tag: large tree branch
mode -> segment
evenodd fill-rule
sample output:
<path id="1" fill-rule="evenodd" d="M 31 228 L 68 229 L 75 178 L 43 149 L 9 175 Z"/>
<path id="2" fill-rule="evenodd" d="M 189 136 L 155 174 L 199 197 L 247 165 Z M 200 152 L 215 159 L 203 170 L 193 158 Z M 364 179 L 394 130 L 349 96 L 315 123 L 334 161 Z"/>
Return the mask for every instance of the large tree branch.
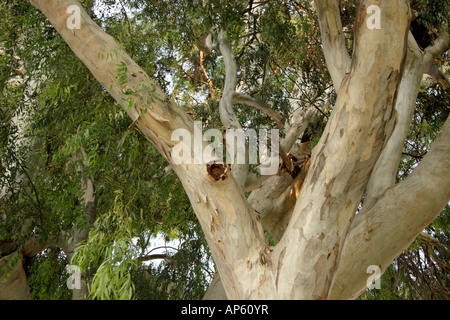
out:
<path id="1" fill-rule="evenodd" d="M 417 97 L 420 87 L 421 81 L 425 72 L 430 69 L 430 65 L 448 46 L 448 36 L 446 31 L 441 31 L 441 35 L 432 47 L 429 48 L 422 54 L 411 32 L 409 32 L 408 39 L 408 48 L 401 82 L 397 96 L 395 108 L 397 112 L 397 124 L 372 173 L 371 178 L 367 186 L 365 203 L 368 203 L 378 196 L 395 183 L 396 176 L 403 149 L 404 142 L 409 131 L 411 121 L 416 104 Z"/>
<path id="2" fill-rule="evenodd" d="M 97 215 L 97 200 L 96 189 L 94 181 L 92 177 L 89 172 L 88 156 L 82 146 L 77 155 L 73 157 L 73 161 L 75 161 L 76 165 L 76 169 L 81 175 L 81 189 L 84 191 L 82 196 L 84 203 L 84 216 L 89 227 L 93 225 L 96 219 Z M 89 230 L 85 229 L 78 229 L 74 230 L 74 245 L 78 245 L 78 243 L 84 240 L 88 239 Z"/>
<path id="3" fill-rule="evenodd" d="M 302 187 L 290 222 L 282 238 L 274 250 L 274 256 L 279 257 L 278 265 L 288 266 L 279 270 L 277 286 L 280 297 L 287 296 L 297 299 L 328 299 L 339 258 L 346 235 L 371 173 L 387 139 L 391 135 L 395 121 L 394 104 L 405 56 L 409 23 L 410 10 L 406 0 L 382 2 L 381 18 L 384 30 L 373 30 L 366 27 L 368 15 L 365 9 L 372 1 L 366 0 L 359 2 L 356 25 L 354 59 L 351 70 L 341 85 L 334 110 L 318 144 L 313 150 L 310 167 Z M 319 9 L 326 10 L 325 4 L 329 4 L 336 10 L 328 13 L 335 17 L 339 12 L 335 1 L 315 1 Z M 292 279 L 292 267 L 297 271 L 297 279 Z M 298 289 L 291 291 L 297 283 Z"/>
<path id="4" fill-rule="evenodd" d="M 439 56 L 440 55 L 447 50 L 448 50 L 450 41 L 449 35 L 447 29 L 447 24 L 445 24 L 440 30 L 440 34 L 439 36 L 433 45 L 428 47 L 425 49 L 424 62 L 424 66 L 425 72 Z"/>
<path id="5" fill-rule="evenodd" d="M 425 73 L 431 76 L 435 82 L 439 82 L 444 89 L 448 89 L 450 86 L 450 82 L 449 78 L 445 74 L 441 72 L 437 66 L 433 64 L 437 58 L 449 48 L 450 40 L 449 33 L 448 35 L 447 24 L 440 29 L 440 34 L 438 38 L 433 45 L 425 49 L 424 59 L 424 65 Z"/>
<path id="6" fill-rule="evenodd" d="M 411 32 L 409 32 L 407 53 L 401 82 L 396 99 L 395 108 L 397 115 L 397 122 L 394 130 L 389 140 L 375 166 L 367 186 L 365 202 L 368 203 L 394 184 L 406 137 L 409 131 L 411 121 L 416 104 L 417 97 L 420 87 L 421 81 L 423 74 L 423 57 Z"/>
<path id="7" fill-rule="evenodd" d="M 310 153 L 310 143 L 297 143 L 300 135 L 307 129 L 310 124 L 319 114 L 314 104 L 318 97 L 316 98 L 306 106 L 300 104 L 301 91 L 297 82 L 292 92 L 293 98 L 289 99 L 290 104 L 293 110 L 292 116 L 285 122 L 285 136 L 280 142 L 280 150 L 286 150 L 295 159 L 293 177 L 288 171 L 280 176 L 259 176 L 249 174 L 246 183 L 246 191 L 253 191 L 248 198 L 249 202 L 258 213 L 261 219 L 264 229 L 268 232 L 276 239 L 280 239 L 283 234 L 291 216 L 298 194 L 301 184 L 304 180 L 306 169 L 303 165 Z M 310 90 L 311 86 L 307 85 L 305 86 Z"/>
<path id="8" fill-rule="evenodd" d="M 59 0 L 55 1 L 41 0 L 30 0 L 31 3 L 44 13 L 54 27 L 77 56 L 86 66 L 100 83 L 125 110 L 146 138 L 154 144 L 166 159 L 170 159 L 170 149 L 173 145 L 171 138 L 171 133 L 178 128 L 193 130 L 193 122 L 191 118 L 171 101 L 149 76 L 138 66 L 115 40 L 101 29 L 88 15 L 81 5 L 78 0 Z M 67 21 L 71 14 L 66 12 L 69 6 L 75 6 L 80 9 L 80 28 L 68 28 Z"/>
<path id="9" fill-rule="evenodd" d="M 351 59 L 346 47 L 340 14 L 339 6 L 336 0 L 315 0 L 315 4 L 318 16 L 322 39 L 322 44 L 327 66 L 333 81 L 336 92 L 339 92 L 343 80 L 350 67 Z"/>
<path id="10" fill-rule="evenodd" d="M 361 211 L 355 218 L 344 245 L 333 289 L 330 298 L 335 299 L 349 299 L 356 298 L 366 287 L 366 280 L 368 279 L 367 268 L 371 265 L 379 266 L 382 273 L 401 252 L 406 249 L 431 221 L 433 221 L 446 205 L 450 199 L 450 117 L 449 117 L 425 157 L 409 177 L 400 183 L 390 187 L 371 204 L 363 207 Z"/>
<path id="11" fill-rule="evenodd" d="M 94 223 L 97 217 L 97 200 L 96 189 L 94 181 L 88 170 L 88 156 L 82 146 L 78 153 L 73 155 L 71 161 L 75 164 L 75 169 L 81 176 L 81 188 L 83 192 L 82 196 L 84 204 L 84 210 L 83 214 L 86 221 L 86 226 L 81 228 L 74 228 L 70 234 L 73 238 L 71 242 L 67 241 L 66 237 L 61 236 L 58 240 L 58 245 L 62 248 L 66 255 L 69 262 L 70 263 L 77 247 L 83 241 L 87 241 L 89 236 L 89 230 Z M 80 289 L 73 289 L 72 295 L 72 299 L 75 300 L 85 299 L 88 295 L 88 289 L 87 284 L 83 281 Z"/>
<path id="12" fill-rule="evenodd" d="M 250 284 L 240 277 L 250 274 L 253 280 L 257 281 L 265 271 L 266 256 L 264 232 L 255 211 L 250 205 L 235 179 L 227 179 L 216 182 L 205 181 L 196 171 L 190 170 L 181 175 L 181 180 L 193 206 L 206 237 L 208 244 L 221 277 L 223 285 L 230 299 L 244 298 L 247 293 L 242 290 L 255 290 Z"/>

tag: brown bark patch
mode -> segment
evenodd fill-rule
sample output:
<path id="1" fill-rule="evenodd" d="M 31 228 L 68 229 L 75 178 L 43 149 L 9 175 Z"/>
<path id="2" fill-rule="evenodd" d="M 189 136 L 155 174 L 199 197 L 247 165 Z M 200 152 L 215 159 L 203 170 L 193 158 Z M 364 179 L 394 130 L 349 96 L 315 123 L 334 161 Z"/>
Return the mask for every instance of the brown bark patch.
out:
<path id="1" fill-rule="evenodd" d="M 331 256 L 334 260 L 337 257 L 339 249 L 339 243 L 336 243 L 333 247 L 332 251 L 328 253 L 327 258 L 327 260 L 329 260 Z"/>
<path id="2" fill-rule="evenodd" d="M 220 163 L 210 163 L 212 164 L 207 164 L 207 167 L 208 177 L 214 181 L 226 180 L 228 171 L 228 167 L 226 164 Z"/>
<path id="3" fill-rule="evenodd" d="M 266 265 L 271 266 L 271 263 L 269 254 L 263 249 L 260 253 L 260 264 L 262 265 Z"/>
<path id="4" fill-rule="evenodd" d="M 284 248 L 281 253 L 278 260 L 277 268 L 276 279 L 275 284 L 278 289 L 278 287 L 279 276 L 280 270 L 283 264 L 284 258 L 286 252 L 286 248 Z"/>

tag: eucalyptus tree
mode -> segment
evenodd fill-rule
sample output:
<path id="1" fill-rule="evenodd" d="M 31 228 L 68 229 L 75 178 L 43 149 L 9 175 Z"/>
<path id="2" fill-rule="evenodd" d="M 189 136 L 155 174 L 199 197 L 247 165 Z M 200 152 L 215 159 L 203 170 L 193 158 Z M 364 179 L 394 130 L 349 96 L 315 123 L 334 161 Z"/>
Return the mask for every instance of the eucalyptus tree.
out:
<path id="1" fill-rule="evenodd" d="M 117 4 L 117 14 L 98 19 L 89 1 L 84 2 L 87 12 L 77 0 L 29 1 L 49 19 L 40 21 L 45 31 L 51 32 L 50 23 L 59 34 L 53 41 L 64 41 L 77 57 L 67 53 L 75 66 L 85 65 L 103 88 L 102 95 L 108 93 L 129 117 L 127 126 L 152 143 L 178 176 L 203 232 L 218 272 L 208 294 L 221 286 L 228 299 L 355 299 L 367 286 L 369 267 L 376 266 L 382 274 L 391 264 L 439 214 L 449 201 L 449 136 L 448 106 L 438 101 L 448 96 L 448 80 L 440 69 L 448 47 L 448 10 L 446 1 L 344 1 L 329 0 L 319 1 L 136 1 L 102 2 L 104 6 Z M 250 164 L 251 138 L 241 146 L 249 157 L 242 162 L 223 160 L 217 147 L 212 162 L 198 161 L 197 151 L 211 150 L 210 141 L 195 138 L 206 128 L 250 133 L 252 129 L 278 129 L 281 133 L 280 141 L 272 150 L 270 159 L 279 161 L 279 168 L 267 176 L 264 164 Z M 108 219 L 115 220 L 126 212 L 120 202 L 134 195 L 110 197 Z M 424 74 L 428 74 L 440 85 L 420 91 Z M 108 121 L 101 117 L 88 128 L 97 132 Z M 232 140 L 221 141 L 229 155 L 236 155 Z M 85 104 L 86 122 L 94 115 L 95 105 Z M 125 227 L 117 235 L 116 241 L 131 238 Z M 82 265 L 91 248 L 88 244 L 77 261 Z M 119 139 L 108 131 L 101 138 L 114 143 Z M 424 118 L 434 127 L 425 138 Z M 64 71 L 67 76 L 66 91 L 76 74 Z M 91 235 L 100 244 L 99 225 Z M 94 146 L 100 134 L 84 142 Z M 127 25 L 110 23 L 121 16 Z M 142 171 L 151 165 L 133 163 Z M 79 146 L 66 154 L 76 154 L 82 150 Z M 49 59 L 61 57 L 48 52 Z M 103 256 L 93 254 L 91 261 Z M 131 261 L 123 254 L 118 257 Z"/>

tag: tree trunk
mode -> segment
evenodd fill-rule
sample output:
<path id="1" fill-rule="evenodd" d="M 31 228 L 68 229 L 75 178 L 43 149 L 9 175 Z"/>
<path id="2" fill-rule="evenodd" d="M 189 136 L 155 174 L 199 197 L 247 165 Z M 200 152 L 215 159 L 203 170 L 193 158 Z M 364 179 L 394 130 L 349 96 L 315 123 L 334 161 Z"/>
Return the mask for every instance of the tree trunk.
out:
<path id="1" fill-rule="evenodd" d="M 239 166 L 237 175 L 226 163 L 195 164 L 193 147 L 189 164 L 175 164 L 172 157 L 176 143 L 170 138 L 175 130 L 182 129 L 191 135 L 191 146 L 195 146 L 193 120 L 170 100 L 129 56 L 81 10 L 81 28 L 71 30 L 66 27 L 67 7 L 71 5 L 81 6 L 77 0 L 30 0 L 43 12 L 75 53 L 110 94 L 127 110 L 130 117 L 143 134 L 161 153 L 173 167 L 184 187 L 201 225 L 219 273 L 224 290 L 229 299 L 308 299 L 353 298 L 365 287 L 367 263 L 386 267 L 440 211 L 449 199 L 449 164 L 448 123 L 416 174 L 394 186 L 390 170 L 377 176 L 387 161 L 390 168 L 398 167 L 398 160 L 380 156 L 399 152 L 398 141 L 390 140 L 395 129 L 404 134 L 414 99 L 408 95 L 417 91 L 417 85 L 427 64 L 448 42 L 448 36 L 425 55 L 421 67 L 416 64 L 416 52 L 408 42 L 411 13 L 407 0 L 384 1 L 362 0 L 358 2 L 353 57 L 349 57 L 345 44 L 336 0 L 316 1 L 325 55 L 338 96 L 334 109 L 319 143 L 312 151 L 310 163 L 302 175 L 293 178 L 288 175 L 269 178 L 258 191 L 277 193 L 284 210 L 268 210 L 262 223 L 256 211 L 258 188 L 252 193 L 253 200 L 245 197 L 246 176 L 245 166 Z M 231 106 L 235 95 L 235 66 L 227 43 L 220 40 L 219 47 L 224 56 L 227 72 L 226 87 L 220 105 L 222 121 L 227 128 L 238 128 Z M 281 240 L 271 248 L 265 241 L 264 223 L 275 230 L 279 223 Z M 367 22 L 372 17 L 368 8 L 372 5 L 379 5 L 381 29 L 369 28 Z M 126 84 L 119 83 L 116 76 L 118 64 L 127 66 Z M 369 184 L 370 199 L 354 217 Z M 287 191 L 283 197 L 277 184 Z M 298 135 L 293 142 L 285 151 L 289 152 Z M 210 175 L 213 168 L 218 175 Z"/>

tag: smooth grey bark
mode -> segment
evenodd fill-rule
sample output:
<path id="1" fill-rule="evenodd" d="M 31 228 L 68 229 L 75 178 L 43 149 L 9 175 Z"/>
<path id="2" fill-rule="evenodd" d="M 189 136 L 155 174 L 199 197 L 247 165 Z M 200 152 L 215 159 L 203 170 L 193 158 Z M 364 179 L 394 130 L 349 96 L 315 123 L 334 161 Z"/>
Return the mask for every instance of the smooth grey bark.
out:
<path id="1" fill-rule="evenodd" d="M 78 30 L 66 29 L 65 10 L 69 5 L 80 5 L 77 0 L 30 1 L 43 12 L 75 53 L 110 94 L 126 109 L 129 98 L 135 99 L 135 107 L 127 109 L 131 119 L 145 136 L 173 166 L 185 189 L 203 230 L 219 273 L 224 290 L 229 299 L 307 299 L 352 298 L 361 291 L 361 285 L 368 277 L 359 270 L 349 273 L 350 253 L 359 261 L 367 261 L 371 252 L 363 251 L 364 247 L 349 250 L 360 243 L 373 219 L 385 220 L 394 214 L 404 219 L 405 230 L 399 223 L 374 225 L 372 239 L 383 239 L 387 244 L 377 251 L 380 264 L 390 261 L 400 248 L 405 248 L 432 218 L 437 216 L 450 195 L 441 190 L 449 190 L 448 167 L 448 145 L 442 142 L 448 135 L 447 127 L 443 129 L 443 136 L 429 153 L 428 161 L 433 163 L 422 169 L 410 179 L 389 188 L 369 205 L 365 204 L 355 219 L 355 213 L 371 177 L 378 161 L 396 128 L 401 99 L 402 83 L 409 65 L 415 65 L 413 55 L 408 53 L 408 39 L 411 14 L 408 0 L 384 1 L 359 0 L 356 19 L 354 52 L 352 58 L 347 54 L 336 0 L 316 1 L 325 56 L 338 96 L 335 107 L 320 141 L 314 149 L 304 177 L 295 187 L 295 178 L 290 186 L 295 194 L 294 204 L 285 210 L 273 215 L 272 219 L 287 217 L 281 232 L 283 238 L 273 247 L 267 245 L 264 234 L 264 224 L 243 192 L 246 180 L 240 175 L 230 174 L 226 164 L 220 164 L 222 171 L 221 179 L 213 181 L 208 175 L 207 166 L 200 164 L 174 164 L 170 155 L 174 145 L 170 134 L 180 127 L 193 134 L 193 120 L 169 99 L 128 55 L 82 11 L 82 27 Z M 232 105 L 235 88 L 233 60 L 227 60 L 228 78 L 221 109 L 222 121 L 238 128 L 232 117 Z M 366 9 L 375 3 L 381 6 L 382 31 L 368 28 L 366 24 L 369 15 Z M 127 83 L 124 88 L 117 81 L 114 70 L 121 62 L 127 65 Z M 229 48 L 223 38 L 219 42 L 225 58 L 232 56 L 226 53 Z M 415 219 L 422 210 L 431 210 L 425 221 Z M 152 94 L 141 89 L 143 84 L 157 87 Z M 434 193 L 439 198 L 428 201 L 421 195 Z M 442 177 L 431 185 L 426 175 Z M 422 206 L 410 198 L 411 193 L 423 200 Z M 439 45 L 429 49 L 432 56 L 444 46 Z M 114 53 L 111 59 L 105 60 L 98 57 Z M 398 239 L 395 233 L 402 230 L 403 238 Z M 446 163 L 444 168 L 434 161 Z M 348 286 L 342 291 L 339 284 Z M 439 39 L 438 43 L 445 43 L 445 39 Z"/>

